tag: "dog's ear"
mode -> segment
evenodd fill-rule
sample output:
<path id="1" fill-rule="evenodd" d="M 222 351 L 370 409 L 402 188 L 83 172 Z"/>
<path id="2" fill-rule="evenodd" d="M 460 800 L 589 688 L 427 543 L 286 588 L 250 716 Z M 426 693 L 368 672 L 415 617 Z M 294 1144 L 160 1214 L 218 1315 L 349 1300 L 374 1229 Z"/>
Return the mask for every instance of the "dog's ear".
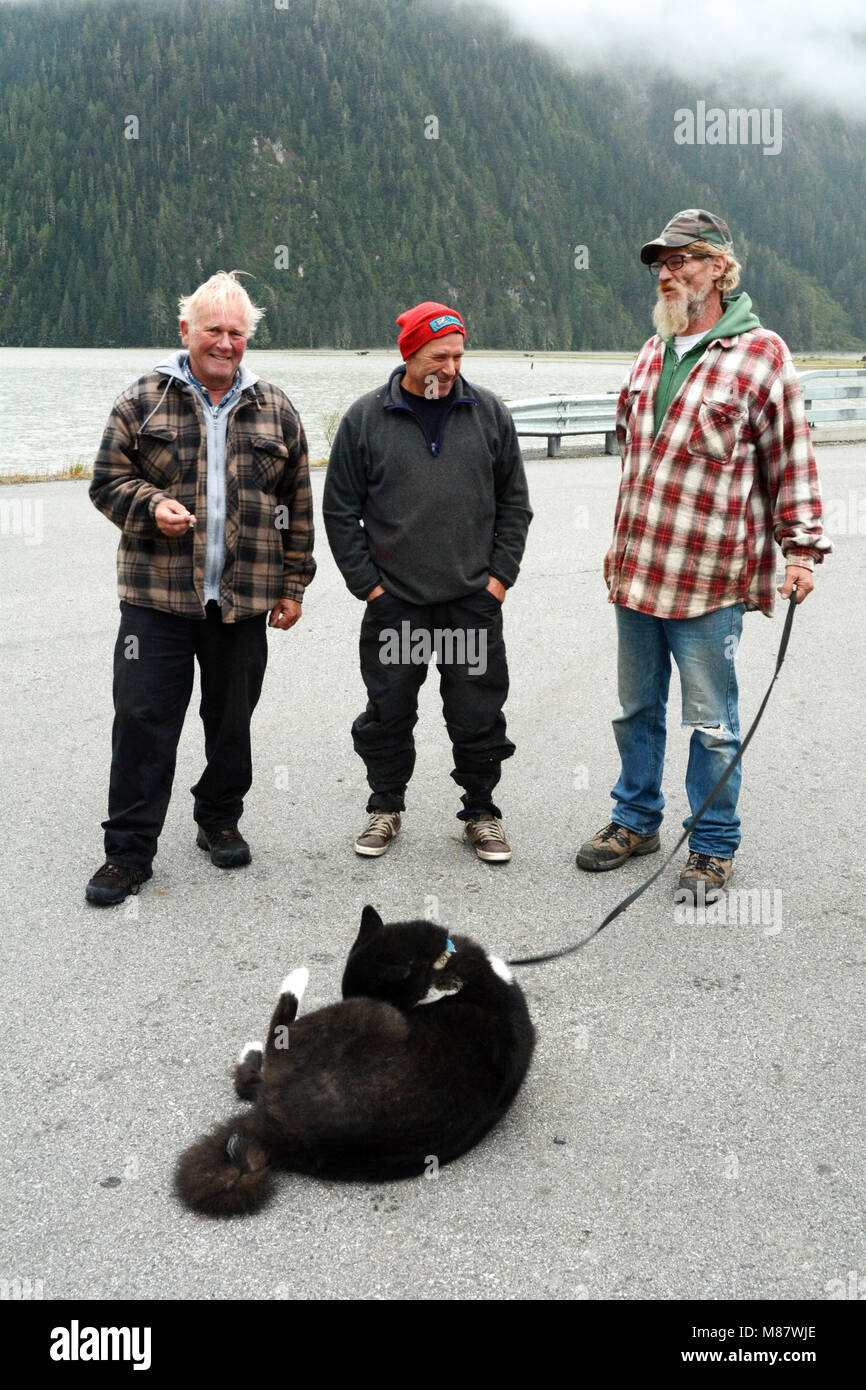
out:
<path id="1" fill-rule="evenodd" d="M 363 909 L 360 928 L 356 944 L 361 944 L 367 941 L 383 929 L 383 923 L 381 917 L 371 905 L 366 905 Z"/>

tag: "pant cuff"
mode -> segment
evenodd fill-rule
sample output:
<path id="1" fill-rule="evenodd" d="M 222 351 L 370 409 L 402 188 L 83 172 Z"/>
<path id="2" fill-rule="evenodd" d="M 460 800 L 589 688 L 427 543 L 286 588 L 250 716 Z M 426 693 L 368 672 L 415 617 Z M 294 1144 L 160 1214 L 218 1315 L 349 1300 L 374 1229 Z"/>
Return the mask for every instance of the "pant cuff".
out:
<path id="1" fill-rule="evenodd" d="M 739 845 L 722 848 L 723 849 L 706 847 L 705 845 L 693 843 L 691 837 L 687 843 L 690 852 L 700 853 L 716 857 L 722 859 L 733 859 L 739 846 Z"/>
<path id="2" fill-rule="evenodd" d="M 491 814 L 498 819 L 502 819 L 502 813 L 499 807 L 488 798 L 478 797 L 471 799 L 465 796 L 462 799 L 464 803 L 464 809 L 456 813 L 459 820 L 464 821 L 471 819 L 477 819 L 480 815 Z"/>
<path id="3" fill-rule="evenodd" d="M 369 797 L 366 809 L 367 814 L 378 812 L 398 813 L 405 811 L 405 800 L 403 795 L 393 793 L 375 792 Z"/>

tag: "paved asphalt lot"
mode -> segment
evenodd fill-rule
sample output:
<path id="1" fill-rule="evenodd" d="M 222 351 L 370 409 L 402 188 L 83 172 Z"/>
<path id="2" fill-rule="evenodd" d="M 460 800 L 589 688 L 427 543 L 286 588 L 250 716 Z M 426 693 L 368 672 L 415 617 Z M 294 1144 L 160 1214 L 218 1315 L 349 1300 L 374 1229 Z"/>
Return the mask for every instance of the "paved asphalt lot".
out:
<path id="1" fill-rule="evenodd" d="M 763 892 L 733 924 L 676 921 L 673 868 L 581 955 L 520 973 L 540 1036 L 533 1068 L 513 1110 L 492 1136 L 437 1177 L 377 1187 L 280 1176 L 274 1203 L 258 1217 L 216 1224 L 180 1209 L 169 1190 L 178 1150 L 236 1108 L 229 1075 L 239 1045 L 262 1034 L 288 968 L 309 966 L 308 1010 L 337 998 L 343 961 L 367 900 L 389 919 L 433 914 L 505 957 L 556 947 L 581 937 L 647 872 L 648 860 L 596 877 L 574 868 L 575 845 L 607 820 L 617 765 L 610 719 L 616 711 L 614 625 L 599 574 L 613 511 L 619 465 L 611 458 L 529 459 L 535 514 L 522 579 L 505 604 L 512 676 L 509 729 L 519 748 L 500 785 L 513 862 L 487 867 L 460 841 L 449 751 L 432 676 L 423 693 L 418 762 L 402 837 L 383 860 L 360 861 L 350 849 L 367 793 L 348 727 L 363 703 L 355 656 L 360 607 L 344 588 L 320 529 L 319 572 L 296 630 L 270 636 L 270 666 L 253 728 L 257 775 L 243 824 L 255 857 L 249 869 L 221 873 L 195 847 L 188 788 L 201 771 L 202 737 L 193 702 L 181 744 L 176 785 L 152 881 L 127 905 L 103 911 L 84 904 L 84 883 L 99 864 L 108 778 L 116 532 L 90 505 L 83 482 L 4 488 L 2 624 L 4 756 L 4 1233 L 0 1276 L 41 1279 L 45 1298 L 687 1299 L 826 1299 L 866 1275 L 862 1230 L 862 1152 L 855 1143 L 861 1059 L 863 936 L 863 601 L 866 508 L 862 444 L 819 448 L 825 503 L 835 502 L 836 550 L 796 619 L 787 662 L 747 761 L 741 808 L 746 832 L 732 887 Z M 749 615 L 739 659 L 742 717 L 749 721 L 772 673 L 782 612 L 773 621 Z M 674 682 L 666 784 L 669 846 L 684 814 L 685 747 Z"/>

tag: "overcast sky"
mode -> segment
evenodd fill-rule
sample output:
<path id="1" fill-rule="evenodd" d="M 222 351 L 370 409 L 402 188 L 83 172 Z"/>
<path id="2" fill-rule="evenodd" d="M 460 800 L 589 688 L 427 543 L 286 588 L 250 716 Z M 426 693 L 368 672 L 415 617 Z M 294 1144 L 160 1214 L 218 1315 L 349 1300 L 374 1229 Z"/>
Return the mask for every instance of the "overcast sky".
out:
<path id="1" fill-rule="evenodd" d="M 726 65 L 745 82 L 753 105 L 770 105 L 779 92 L 775 81 L 765 101 L 760 100 L 763 82 L 772 77 L 794 95 L 809 97 L 866 121 L 866 3 L 862 0 L 689 0 L 677 5 L 668 0 L 488 0 L 489 5 L 510 15 L 517 29 L 547 44 L 577 66 L 601 66 L 613 70 L 618 62 L 638 63 L 641 67 L 665 67 L 693 83 L 722 77 Z"/>

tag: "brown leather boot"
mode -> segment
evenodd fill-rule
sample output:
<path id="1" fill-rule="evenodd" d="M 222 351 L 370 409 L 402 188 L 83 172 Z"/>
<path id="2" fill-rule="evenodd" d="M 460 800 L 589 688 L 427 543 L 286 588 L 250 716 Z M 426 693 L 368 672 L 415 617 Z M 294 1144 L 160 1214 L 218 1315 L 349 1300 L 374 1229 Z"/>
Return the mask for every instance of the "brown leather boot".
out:
<path id="1" fill-rule="evenodd" d="M 719 898 L 732 874 L 733 859 L 724 859 L 698 852 L 691 851 L 679 879 L 678 892 L 684 890 L 692 894 L 698 904 L 714 902 Z"/>
<path id="2" fill-rule="evenodd" d="M 659 851 L 660 841 L 658 831 L 650 836 L 643 836 L 615 822 L 611 822 L 580 846 L 576 858 L 577 865 L 585 870 L 597 872 L 615 869 L 633 855 L 639 856 Z"/>

